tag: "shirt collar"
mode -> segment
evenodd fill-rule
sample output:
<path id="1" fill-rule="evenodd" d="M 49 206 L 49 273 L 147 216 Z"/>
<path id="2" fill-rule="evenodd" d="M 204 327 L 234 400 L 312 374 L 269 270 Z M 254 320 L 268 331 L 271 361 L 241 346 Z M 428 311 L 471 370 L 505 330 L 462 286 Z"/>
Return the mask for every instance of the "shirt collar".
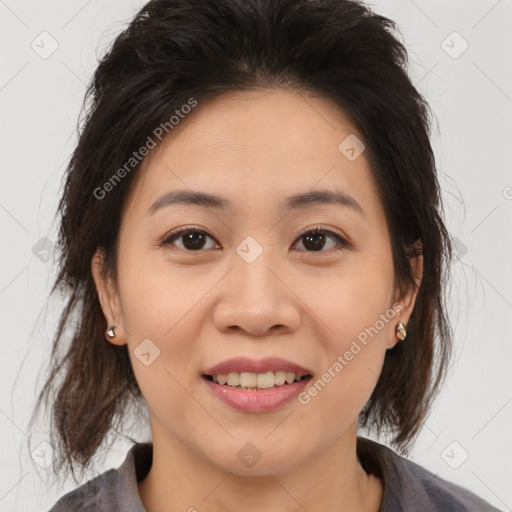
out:
<path id="1" fill-rule="evenodd" d="M 128 512 L 146 512 L 138 491 L 138 482 L 142 481 L 149 473 L 152 464 L 153 446 L 151 442 L 135 444 L 128 453 L 124 461 L 118 470 L 118 477 L 115 484 L 115 495 L 117 499 L 119 509 Z M 380 478 L 383 482 L 383 493 L 380 511 L 393 510 L 393 504 L 401 502 L 391 483 L 399 476 L 399 468 L 393 461 L 397 456 L 391 449 L 367 438 L 357 437 L 356 449 L 359 460 L 364 470 Z"/>

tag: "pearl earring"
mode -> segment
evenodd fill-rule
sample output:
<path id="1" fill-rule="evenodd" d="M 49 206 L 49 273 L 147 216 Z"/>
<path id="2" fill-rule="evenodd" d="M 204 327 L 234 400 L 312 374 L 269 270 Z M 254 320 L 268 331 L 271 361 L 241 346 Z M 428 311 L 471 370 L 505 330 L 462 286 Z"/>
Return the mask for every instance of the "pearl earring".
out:
<path id="1" fill-rule="evenodd" d="M 403 322 L 400 321 L 396 324 L 395 329 L 395 334 L 397 338 L 403 341 L 406 337 L 407 333 L 406 328 Z"/>
<path id="2" fill-rule="evenodd" d="M 108 338 L 112 339 L 115 338 L 116 335 L 115 330 L 116 326 L 110 326 L 110 327 L 106 329 L 105 334 Z"/>

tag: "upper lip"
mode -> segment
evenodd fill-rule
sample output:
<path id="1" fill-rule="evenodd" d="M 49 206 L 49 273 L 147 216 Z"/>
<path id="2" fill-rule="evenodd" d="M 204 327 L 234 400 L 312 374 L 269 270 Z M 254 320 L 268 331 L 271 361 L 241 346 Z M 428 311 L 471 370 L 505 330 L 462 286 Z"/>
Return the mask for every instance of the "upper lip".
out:
<path id="1" fill-rule="evenodd" d="M 212 375 L 227 374 L 233 372 L 264 373 L 270 371 L 280 371 L 291 372 L 301 376 L 313 374 L 310 370 L 290 361 L 276 357 L 268 357 L 260 360 L 256 360 L 245 357 L 236 357 L 217 364 L 204 371 L 205 375 Z"/>

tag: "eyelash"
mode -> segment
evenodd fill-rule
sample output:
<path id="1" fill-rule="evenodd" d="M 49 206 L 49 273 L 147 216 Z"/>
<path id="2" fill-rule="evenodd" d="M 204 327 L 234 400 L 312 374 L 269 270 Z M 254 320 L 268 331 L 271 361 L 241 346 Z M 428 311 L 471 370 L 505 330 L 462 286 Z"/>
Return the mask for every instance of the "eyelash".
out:
<path id="1" fill-rule="evenodd" d="M 313 226 L 315 227 L 310 227 L 303 230 L 298 234 L 297 241 L 304 236 L 308 234 L 324 233 L 330 235 L 338 241 L 339 247 L 330 252 L 321 250 L 319 251 L 304 251 L 302 252 L 317 253 L 327 252 L 331 254 L 345 249 L 350 246 L 349 242 L 344 238 L 337 234 L 329 230 L 322 228 L 322 226 Z M 199 228 L 196 226 L 185 226 L 184 228 L 172 233 L 162 241 L 160 245 L 166 247 L 171 245 L 176 240 L 182 236 L 189 233 L 194 232 L 205 234 L 213 240 L 215 240 L 214 237 L 204 230 Z M 186 252 L 192 253 L 197 252 L 205 252 L 201 249 L 196 251 L 182 249 Z"/>

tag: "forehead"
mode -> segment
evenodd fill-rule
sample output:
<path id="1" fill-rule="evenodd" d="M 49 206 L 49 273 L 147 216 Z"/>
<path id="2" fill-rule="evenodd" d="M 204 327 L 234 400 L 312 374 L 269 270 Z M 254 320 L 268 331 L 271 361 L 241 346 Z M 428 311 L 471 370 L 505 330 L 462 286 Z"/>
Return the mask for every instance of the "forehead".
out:
<path id="1" fill-rule="evenodd" d="M 268 208 L 270 201 L 282 208 L 283 198 L 319 189 L 338 191 L 350 196 L 359 204 L 376 201 L 376 193 L 370 167 L 363 151 L 356 159 L 347 158 L 345 142 L 362 141 L 362 136 L 341 109 L 328 99 L 279 89 L 270 89 L 226 94 L 198 104 L 146 159 L 139 170 L 132 191 L 132 208 L 137 208 L 139 215 L 146 212 L 164 193 L 179 190 L 199 191 L 230 198 L 229 211 L 251 206 L 253 212 L 263 207 Z"/>

